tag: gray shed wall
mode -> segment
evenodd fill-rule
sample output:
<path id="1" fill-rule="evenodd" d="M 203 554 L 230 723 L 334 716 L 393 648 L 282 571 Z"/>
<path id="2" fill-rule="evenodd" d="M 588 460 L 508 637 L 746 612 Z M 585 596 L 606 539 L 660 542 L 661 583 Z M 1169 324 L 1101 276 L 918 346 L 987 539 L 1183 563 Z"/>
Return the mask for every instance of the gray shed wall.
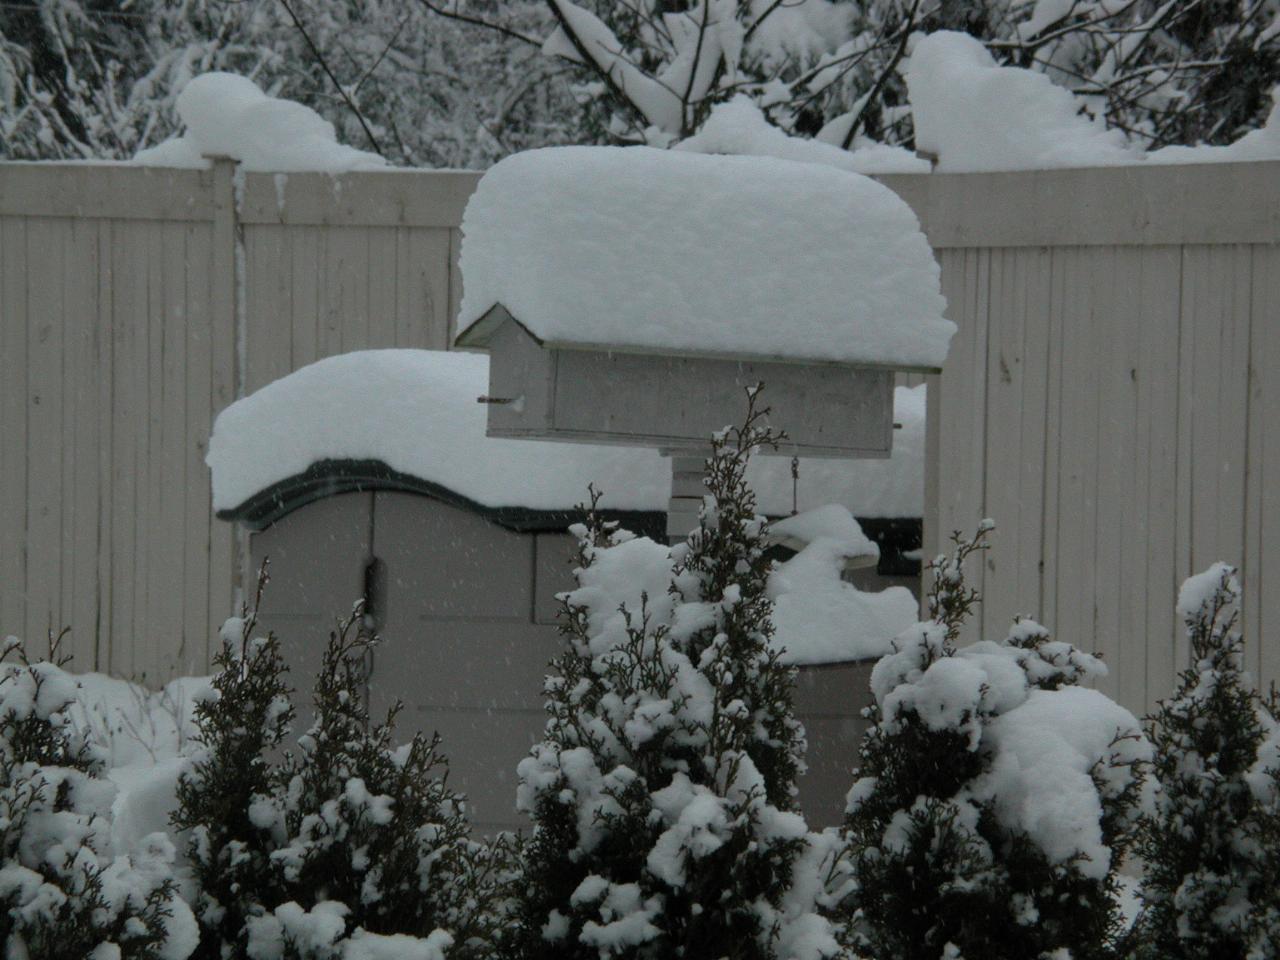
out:
<path id="1" fill-rule="evenodd" d="M 375 717 L 398 699 L 405 701 L 400 730 L 438 731 L 451 764 L 450 782 L 470 797 L 474 821 L 483 832 L 525 826 L 515 809 L 516 766 L 541 734 L 544 718 L 541 688 L 548 662 L 560 649 L 554 593 L 572 587 L 573 539 L 561 533 L 515 533 L 465 510 L 422 496 L 393 492 L 365 492 L 333 496 L 301 508 L 250 539 L 254 564 L 270 556 L 271 581 L 260 614 L 261 627 L 276 631 L 291 665 L 294 686 L 306 689 L 319 666 L 324 643 L 337 618 L 363 595 L 366 564 L 376 555 L 382 566 L 372 612 L 383 641 L 372 657 L 369 687 Z M 840 819 L 866 703 L 870 663 L 802 668 L 797 684 L 796 707 L 809 735 L 808 773 L 801 781 L 801 805 L 815 826 L 832 825 Z"/>

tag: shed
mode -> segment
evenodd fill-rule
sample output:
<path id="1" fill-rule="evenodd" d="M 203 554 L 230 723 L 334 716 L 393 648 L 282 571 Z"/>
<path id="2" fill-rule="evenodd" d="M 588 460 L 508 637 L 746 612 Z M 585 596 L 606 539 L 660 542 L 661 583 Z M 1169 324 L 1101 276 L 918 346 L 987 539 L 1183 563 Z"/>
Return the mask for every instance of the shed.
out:
<path id="1" fill-rule="evenodd" d="M 439 730 L 451 762 L 451 781 L 471 797 L 477 824 L 486 831 L 522 825 L 514 809 L 515 765 L 542 731 L 541 685 L 547 663 L 559 648 L 554 593 L 572 586 L 573 540 L 564 530 L 576 518 L 573 499 L 591 481 L 604 491 L 604 508 L 629 528 L 660 540 L 665 524 L 670 471 L 657 451 L 576 443 L 533 442 L 485 436 L 485 410 L 474 401 L 489 379 L 489 359 L 479 354 L 383 349 L 344 355 L 306 366 L 229 407 L 216 422 L 209 453 L 217 515 L 250 528 L 253 563 L 269 555 L 273 574 L 260 620 L 280 635 L 298 688 L 307 686 L 334 618 L 364 597 L 384 643 L 373 655 L 369 677 L 371 703 L 379 711 L 399 697 L 408 704 L 401 721 L 408 729 Z M 795 483 L 787 459 L 754 460 L 749 475 L 764 513 L 777 517 L 831 503 L 853 512 L 880 549 L 879 564 L 849 574 L 867 591 L 918 584 L 919 511 L 923 500 L 924 388 L 898 389 L 895 418 L 902 423 L 894 458 L 859 462 L 801 458 Z M 869 663 L 826 653 L 802 669 L 796 704 L 810 734 L 809 773 L 801 784 L 802 804 L 817 824 L 838 820 L 868 689 Z M 812 538 L 803 522 L 781 527 L 791 550 Z"/>

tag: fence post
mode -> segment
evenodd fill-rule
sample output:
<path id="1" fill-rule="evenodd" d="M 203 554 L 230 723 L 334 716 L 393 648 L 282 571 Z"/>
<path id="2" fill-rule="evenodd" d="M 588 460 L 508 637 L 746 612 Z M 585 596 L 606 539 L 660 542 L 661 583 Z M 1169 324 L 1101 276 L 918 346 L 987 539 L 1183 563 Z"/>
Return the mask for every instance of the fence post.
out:
<path id="1" fill-rule="evenodd" d="M 243 396 L 245 391 L 245 322 L 241 291 L 243 284 L 243 241 L 237 215 L 238 165 L 233 158 L 213 155 L 213 209 L 214 213 L 211 321 L 214 331 L 233 331 L 233 348 L 228 356 L 218 357 L 227 364 L 226 369 L 217 369 L 221 365 L 215 360 L 213 375 L 217 394 L 215 417 L 222 406 Z M 232 605 L 237 608 L 245 596 L 246 566 L 249 557 L 246 532 L 236 523 L 231 529 L 230 584 Z M 211 570 L 211 576 L 219 576 L 216 570 Z"/>

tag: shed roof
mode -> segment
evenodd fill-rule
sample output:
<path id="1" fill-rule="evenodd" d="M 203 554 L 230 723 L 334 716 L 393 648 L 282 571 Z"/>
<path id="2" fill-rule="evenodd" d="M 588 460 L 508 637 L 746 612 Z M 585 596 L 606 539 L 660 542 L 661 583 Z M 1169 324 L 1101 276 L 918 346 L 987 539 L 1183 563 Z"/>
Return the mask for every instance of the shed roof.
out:
<path id="1" fill-rule="evenodd" d="M 481 347 L 503 319 L 499 304 L 533 336 L 551 346 L 934 369 L 942 365 L 955 326 L 944 318 L 939 269 L 912 209 L 887 187 L 854 172 L 767 157 L 711 156 L 638 147 L 564 147 L 529 151 L 506 158 L 484 174 L 464 213 L 461 260 L 464 288 L 457 343 Z"/>
<path id="2" fill-rule="evenodd" d="M 216 419 L 207 457 L 213 479 L 213 505 L 219 516 L 258 526 L 319 497 L 354 489 L 397 489 L 426 493 L 479 511 L 516 527 L 551 516 L 564 519 L 585 496 L 588 482 L 604 491 L 603 506 L 611 511 L 663 512 L 670 493 L 670 464 L 654 450 L 486 437 L 486 408 L 475 401 L 488 387 L 488 357 L 469 353 L 398 349 L 356 352 L 317 361 L 228 406 Z M 797 506 L 803 509 L 840 502 L 861 518 L 920 517 L 923 492 L 924 395 L 923 387 L 897 390 L 895 418 L 903 424 L 891 459 L 864 461 L 801 459 Z M 790 463 L 786 458 L 757 457 L 748 471 L 761 511 L 771 515 L 788 515 L 793 507 Z"/>

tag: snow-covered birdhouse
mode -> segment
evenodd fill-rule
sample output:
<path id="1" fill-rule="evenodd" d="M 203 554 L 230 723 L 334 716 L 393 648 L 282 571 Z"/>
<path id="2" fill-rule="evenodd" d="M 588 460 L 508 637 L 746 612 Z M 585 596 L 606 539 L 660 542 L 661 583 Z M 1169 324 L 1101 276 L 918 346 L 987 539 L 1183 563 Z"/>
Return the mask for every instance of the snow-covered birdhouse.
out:
<path id="1" fill-rule="evenodd" d="M 944 318 L 938 267 L 913 211 L 893 192 L 869 178 L 834 168 L 759 157 L 714 156 L 641 148 L 568 147 L 525 152 L 501 161 L 484 176 L 465 210 L 461 259 L 464 288 L 456 345 L 489 350 L 491 357 L 487 432 L 491 436 L 566 440 L 686 450 L 704 445 L 712 432 L 742 419 L 745 388 L 763 382 L 771 423 L 788 434 L 785 456 L 888 457 L 893 435 L 893 372 L 939 370 L 955 327 Z"/>

